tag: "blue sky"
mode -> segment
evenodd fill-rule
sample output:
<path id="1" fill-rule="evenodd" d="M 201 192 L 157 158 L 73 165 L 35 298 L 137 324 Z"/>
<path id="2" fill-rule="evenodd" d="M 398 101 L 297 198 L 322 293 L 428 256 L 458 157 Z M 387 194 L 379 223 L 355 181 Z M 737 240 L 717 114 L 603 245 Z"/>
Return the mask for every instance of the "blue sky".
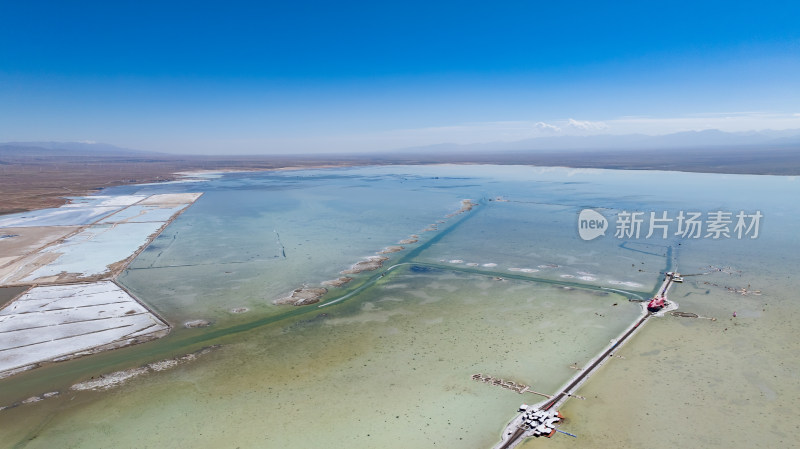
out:
<path id="1" fill-rule="evenodd" d="M 800 2 L 535 2 L 413 2 L 267 2 L 29 1 L 0 3 L 0 141 L 101 141 L 134 148 L 186 153 L 281 153 L 382 150 L 443 142 L 465 143 L 518 140 L 542 135 L 640 132 L 650 134 L 713 128 L 734 131 L 800 128 Z"/>

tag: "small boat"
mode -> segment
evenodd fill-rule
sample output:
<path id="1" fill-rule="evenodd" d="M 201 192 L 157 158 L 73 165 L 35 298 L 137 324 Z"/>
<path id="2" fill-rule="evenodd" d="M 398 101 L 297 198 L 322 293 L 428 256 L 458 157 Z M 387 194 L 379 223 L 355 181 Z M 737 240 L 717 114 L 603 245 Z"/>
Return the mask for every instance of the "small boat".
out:
<path id="1" fill-rule="evenodd" d="M 663 296 L 656 296 L 650 300 L 647 306 L 648 311 L 653 312 L 658 312 L 666 305 L 666 301 Z"/>

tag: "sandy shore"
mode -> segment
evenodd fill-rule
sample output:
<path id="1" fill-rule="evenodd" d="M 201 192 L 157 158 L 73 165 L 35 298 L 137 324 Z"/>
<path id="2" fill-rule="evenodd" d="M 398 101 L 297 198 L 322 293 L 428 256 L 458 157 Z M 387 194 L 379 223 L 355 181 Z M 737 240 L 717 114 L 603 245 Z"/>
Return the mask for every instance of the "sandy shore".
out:
<path id="1" fill-rule="evenodd" d="M 206 347 L 192 353 L 170 359 L 166 359 L 143 366 L 102 375 L 97 378 L 75 384 L 70 387 L 70 390 L 76 391 L 95 390 L 106 390 L 118 386 L 135 377 L 152 372 L 158 372 L 173 368 L 181 364 L 195 360 L 199 356 L 206 354 L 220 347 L 219 345 Z"/>
<path id="2" fill-rule="evenodd" d="M 294 289 L 291 294 L 282 298 L 276 299 L 273 303 L 277 305 L 288 305 L 301 306 L 319 302 L 320 298 L 327 292 L 327 288 L 318 287 L 316 288 L 308 287 Z"/>
<path id="3" fill-rule="evenodd" d="M 409 238 L 405 239 L 399 241 L 398 244 L 402 245 L 409 244 L 413 244 L 418 242 L 419 238 L 419 236 L 415 234 L 412 234 Z"/>
<path id="4" fill-rule="evenodd" d="M 349 269 L 341 271 L 341 274 L 355 274 L 360 273 L 366 271 L 372 271 L 380 268 L 385 260 L 388 260 L 388 257 L 382 256 L 372 256 L 355 264 Z"/>
<path id="5" fill-rule="evenodd" d="M 405 249 L 405 247 L 401 246 L 389 246 L 378 252 L 375 254 L 388 254 L 397 252 L 401 251 Z"/>
<path id="6" fill-rule="evenodd" d="M 340 287 L 340 286 L 344 285 L 352 280 L 352 278 L 348 277 L 338 277 L 340 278 L 325 281 L 321 282 L 321 285 L 328 287 Z"/>
<path id="7" fill-rule="evenodd" d="M 210 321 L 201 319 L 194 319 L 196 320 L 191 320 L 184 323 L 184 327 L 187 328 L 198 328 L 207 327 L 211 325 L 212 324 Z"/>
<path id="8" fill-rule="evenodd" d="M 450 218 L 458 215 L 472 210 L 478 204 L 469 199 L 462 199 L 461 202 L 461 208 L 457 211 L 453 213 L 447 215 L 446 218 Z"/>

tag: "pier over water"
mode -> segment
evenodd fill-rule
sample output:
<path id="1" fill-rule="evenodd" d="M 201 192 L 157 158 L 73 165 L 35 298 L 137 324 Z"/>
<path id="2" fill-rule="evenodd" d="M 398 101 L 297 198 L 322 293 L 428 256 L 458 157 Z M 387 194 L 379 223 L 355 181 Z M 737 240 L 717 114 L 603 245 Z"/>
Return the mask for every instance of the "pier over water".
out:
<path id="1" fill-rule="evenodd" d="M 527 437 L 544 436 L 550 437 L 558 431 L 556 425 L 562 416 L 556 410 L 573 395 L 576 390 L 609 359 L 620 346 L 640 329 L 653 315 L 662 316 L 665 312 L 677 309 L 677 304 L 668 300 L 667 294 L 673 283 L 683 281 L 679 273 L 668 271 L 665 275 L 663 282 L 657 290 L 654 299 L 664 298 L 663 304 L 658 311 L 648 310 L 648 302 L 642 302 L 642 315 L 617 338 L 613 340 L 599 355 L 594 358 L 559 390 L 547 400 L 531 406 L 522 403 L 519 410 L 520 414 L 511 421 L 504 430 L 500 441 L 494 449 L 509 449 L 515 447 Z"/>

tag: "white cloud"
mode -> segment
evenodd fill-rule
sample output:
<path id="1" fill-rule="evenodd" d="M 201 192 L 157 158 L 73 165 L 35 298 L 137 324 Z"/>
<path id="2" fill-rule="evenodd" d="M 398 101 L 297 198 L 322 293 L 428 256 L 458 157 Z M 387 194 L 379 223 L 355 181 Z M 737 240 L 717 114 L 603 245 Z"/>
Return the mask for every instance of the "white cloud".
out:
<path id="1" fill-rule="evenodd" d="M 552 133 L 556 133 L 561 132 L 561 128 L 555 125 L 543 122 L 539 122 L 535 123 L 535 127 L 539 130 L 545 132 Z"/>
<path id="2" fill-rule="evenodd" d="M 599 121 L 595 122 L 589 121 L 581 121 L 570 118 L 568 120 L 568 126 L 574 129 L 581 131 L 601 131 L 607 129 L 608 125 L 604 122 Z"/>

